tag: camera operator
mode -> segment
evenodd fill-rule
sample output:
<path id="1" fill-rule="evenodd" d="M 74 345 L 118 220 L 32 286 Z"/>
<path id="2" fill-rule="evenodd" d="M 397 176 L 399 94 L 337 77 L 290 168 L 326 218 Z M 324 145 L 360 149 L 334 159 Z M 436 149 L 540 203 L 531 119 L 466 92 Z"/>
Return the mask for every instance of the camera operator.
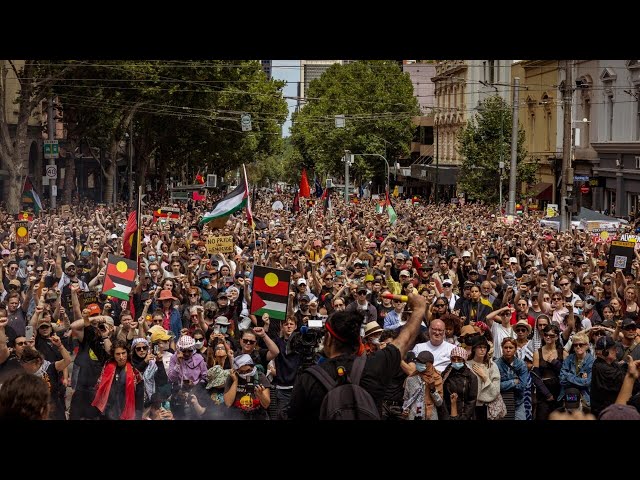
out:
<path id="1" fill-rule="evenodd" d="M 281 420 L 286 420 L 288 407 L 296 378 L 302 359 L 300 353 L 296 351 L 290 351 L 287 347 L 293 333 L 297 328 L 295 316 L 289 316 L 281 325 L 281 335 L 273 340 L 280 352 L 275 359 L 276 374 L 273 381 L 276 391 L 275 399 L 276 403 L 276 419 Z"/>
<path id="2" fill-rule="evenodd" d="M 399 369 L 401 360 L 415 339 L 426 310 L 426 300 L 416 293 L 411 293 L 408 300 L 413 314 L 396 339 L 390 342 L 387 347 L 378 351 L 367 359 L 360 385 L 371 394 L 380 412 L 382 412 L 382 403 L 385 394 L 386 386 Z M 320 365 L 334 379 L 339 379 L 338 366 L 350 371 L 356 356 L 364 354 L 360 334 L 362 316 L 356 312 L 344 312 L 336 312 L 325 322 L 326 333 L 324 339 L 324 356 L 328 359 Z M 298 376 L 293 391 L 289 411 L 289 418 L 296 420 L 317 420 L 326 389 L 306 370 Z"/>

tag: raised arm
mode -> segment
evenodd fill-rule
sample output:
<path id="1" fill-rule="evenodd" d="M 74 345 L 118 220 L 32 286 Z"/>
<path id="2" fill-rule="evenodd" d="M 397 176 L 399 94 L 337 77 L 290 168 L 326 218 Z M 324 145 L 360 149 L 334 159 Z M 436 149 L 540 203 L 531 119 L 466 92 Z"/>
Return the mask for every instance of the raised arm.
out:
<path id="1" fill-rule="evenodd" d="M 418 333 L 423 319 L 425 315 L 426 307 L 426 300 L 423 296 L 413 292 L 408 297 L 408 302 L 412 312 L 408 321 L 401 330 L 397 338 L 390 342 L 395 345 L 399 350 L 402 358 L 404 357 L 409 348 L 413 343 Z"/>

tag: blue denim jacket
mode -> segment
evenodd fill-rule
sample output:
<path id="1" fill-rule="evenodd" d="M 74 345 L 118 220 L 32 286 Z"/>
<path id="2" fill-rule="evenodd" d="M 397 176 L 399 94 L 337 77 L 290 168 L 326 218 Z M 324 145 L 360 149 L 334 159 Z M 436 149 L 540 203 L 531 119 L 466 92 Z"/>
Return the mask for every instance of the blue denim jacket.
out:
<path id="1" fill-rule="evenodd" d="M 524 401 L 524 396 L 525 390 L 530 383 L 530 375 L 527 367 L 524 361 L 518 358 L 514 358 L 510 368 L 501 356 L 495 363 L 496 363 L 500 373 L 500 392 L 508 391 L 513 389 L 514 393 L 514 402 L 516 407 L 520 406 Z M 519 378 L 519 383 L 515 383 L 515 378 Z"/>
<path id="2" fill-rule="evenodd" d="M 564 360 L 560 374 L 560 380 L 561 388 L 557 400 L 560 401 L 564 398 L 565 388 L 572 387 L 579 389 L 583 400 L 585 401 L 586 405 L 590 406 L 590 389 L 592 374 L 592 369 L 595 359 L 590 353 L 586 353 L 584 361 L 576 374 L 576 356 L 573 352 Z M 586 378 L 582 377 L 583 372 L 587 374 Z"/>

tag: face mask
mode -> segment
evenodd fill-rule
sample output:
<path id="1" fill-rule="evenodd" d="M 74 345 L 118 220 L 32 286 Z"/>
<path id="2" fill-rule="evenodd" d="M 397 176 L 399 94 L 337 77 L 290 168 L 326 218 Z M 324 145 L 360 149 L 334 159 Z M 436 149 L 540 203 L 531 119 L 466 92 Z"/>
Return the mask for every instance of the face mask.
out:
<path id="1" fill-rule="evenodd" d="M 150 262 L 154 262 L 156 260 L 156 256 L 152 256 L 154 255 L 150 256 L 149 255 L 148 259 Z"/>
<path id="2" fill-rule="evenodd" d="M 201 284 L 204 286 L 209 286 L 210 284 L 210 280 L 206 278 L 205 278 L 201 280 Z"/>
<path id="3" fill-rule="evenodd" d="M 375 345 L 379 345 L 380 343 L 380 339 L 379 337 L 375 337 L 370 340 L 370 344 L 371 343 Z"/>
<path id="4" fill-rule="evenodd" d="M 415 365 L 416 369 L 418 372 L 422 372 L 426 371 L 426 366 L 425 364 L 417 363 Z"/>
<path id="5" fill-rule="evenodd" d="M 577 308 L 577 314 L 580 315 L 582 314 L 583 310 L 582 308 Z"/>
<path id="6" fill-rule="evenodd" d="M 201 349 L 203 346 L 204 342 L 202 341 L 199 341 L 195 342 L 195 348 L 197 349 Z"/>
<path id="7" fill-rule="evenodd" d="M 462 362 L 455 362 L 451 364 L 454 369 L 458 370 L 464 367 L 465 364 Z"/>
<path id="8" fill-rule="evenodd" d="M 34 270 L 33 269 L 33 266 L 29 266 L 31 265 L 27 266 L 27 270 L 30 271 Z"/>
<path id="9" fill-rule="evenodd" d="M 254 366 L 252 370 L 249 372 L 244 374 L 238 373 L 238 376 L 244 380 L 246 380 L 255 375 L 256 371 L 256 367 Z"/>
<path id="10" fill-rule="evenodd" d="M 227 333 L 228 327 L 226 326 L 220 326 L 220 333 Z"/>

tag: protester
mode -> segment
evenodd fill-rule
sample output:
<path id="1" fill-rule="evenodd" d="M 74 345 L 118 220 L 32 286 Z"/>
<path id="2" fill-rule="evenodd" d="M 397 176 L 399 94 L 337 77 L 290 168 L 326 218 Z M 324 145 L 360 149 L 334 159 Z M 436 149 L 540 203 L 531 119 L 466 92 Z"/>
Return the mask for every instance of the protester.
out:
<path id="1" fill-rule="evenodd" d="M 541 216 L 532 209 L 507 220 L 482 203 L 447 205 L 391 199 L 397 218 L 392 225 L 387 214 L 375 214 L 376 201 L 360 197 L 358 203 L 346 203 L 333 191 L 330 208 L 311 198 L 296 212 L 291 209 L 293 195 L 266 190 L 252 198 L 254 226 L 245 220 L 244 210 L 235 212 L 220 229 L 199 221 L 225 193 L 208 191 L 206 201 L 170 202 L 165 192 L 150 190 L 139 219 L 141 248 L 140 267 L 128 301 L 102 292 L 112 279 L 113 266 L 108 270 L 109 255 L 125 257 L 125 234 L 131 210 L 122 202 L 108 207 L 80 199 L 68 213 L 54 212 L 46 207 L 28 222 L 30 241 L 16 245 L 14 218 L 0 208 L 1 275 L 0 290 L 0 320 L 6 312 L 6 351 L 0 339 L 0 380 L 13 371 L 23 369 L 17 360 L 32 339 L 49 362 L 60 360 L 50 338 L 56 334 L 73 356 L 69 380 L 62 376 L 61 392 L 72 398 L 69 419 L 96 418 L 99 412 L 92 406 L 98 379 L 115 341 L 145 337 L 149 342 L 150 363 L 131 355 L 146 376 L 152 363 L 176 379 L 182 375 L 169 367 L 181 336 L 204 338 L 193 346 L 203 358 L 189 418 L 214 418 L 212 394 L 221 401 L 222 377 L 234 355 L 250 354 L 257 369 L 275 367 L 270 406 L 275 409 L 281 399 L 278 418 L 285 418 L 287 391 L 303 376 L 302 398 L 315 398 L 319 395 L 306 374 L 287 362 L 298 354 L 286 351 L 291 335 L 280 337 L 284 318 L 296 317 L 292 334 L 347 309 L 362 315 L 358 335 L 340 346 L 328 332 L 319 339 L 314 357 L 352 351 L 349 341 L 363 343 L 368 363 L 402 337 L 414 308 L 401 297 L 385 298 L 382 293 L 420 295 L 425 303 L 424 321 L 427 330 L 405 345 L 416 353 L 432 352 L 434 369 L 441 373 L 449 362 L 450 350 L 458 344 L 487 368 L 474 347 L 476 334 L 488 339 L 489 353 L 499 368 L 503 339 L 515 339 L 515 356 L 531 363 L 540 420 L 561 406 L 558 365 L 565 358 L 559 348 L 574 351 L 577 336 L 586 331 L 591 354 L 605 331 L 616 344 L 616 362 L 640 358 L 637 335 L 638 296 L 636 279 L 640 277 L 640 262 L 632 262 L 630 275 L 607 266 L 612 241 L 631 231 L 622 226 L 607 239 L 575 229 L 560 234 L 540 224 Z M 292 301 L 283 315 L 271 310 L 255 314 L 253 266 L 257 265 L 289 272 L 291 281 L 283 288 Z M 365 370 L 364 383 L 386 383 L 374 396 L 386 418 L 402 417 L 404 378 L 416 371 L 411 361 L 375 380 Z M 207 253 L 208 238 L 230 235 L 234 243 L 231 253 Z M 154 373 L 155 392 L 168 399 L 170 384 Z M 315 399 L 307 409 L 295 404 L 297 417 L 310 418 L 319 407 Z M 157 211 L 167 205 L 178 210 L 177 218 L 158 218 Z M 548 343 L 543 334 L 548 326 L 557 326 L 559 336 Z M 581 399 L 590 398 L 594 385 L 582 386 Z M 396 329 L 397 340 L 374 327 Z M 483 418 L 479 386 L 476 417 Z M 162 403 L 149 415 L 159 419 Z M 271 209 L 277 199 L 285 209 Z M 617 384 L 604 396 L 610 401 Z M 222 370 L 208 375 L 215 364 Z M 215 350 L 221 342 L 229 348 Z M 596 381 L 595 391 L 604 388 Z"/>

